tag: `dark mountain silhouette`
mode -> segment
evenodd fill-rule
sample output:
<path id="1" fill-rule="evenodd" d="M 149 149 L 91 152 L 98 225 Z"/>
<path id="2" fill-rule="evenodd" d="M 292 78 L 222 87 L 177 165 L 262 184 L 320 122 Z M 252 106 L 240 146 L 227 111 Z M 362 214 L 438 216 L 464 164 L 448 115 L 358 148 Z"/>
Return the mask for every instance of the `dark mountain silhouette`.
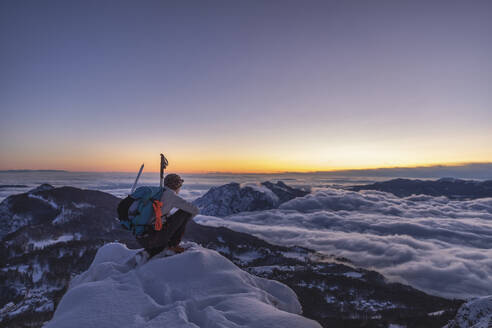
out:
<path id="1" fill-rule="evenodd" d="M 450 178 L 443 178 L 438 180 L 399 179 L 395 179 L 391 180 L 372 184 L 355 186 L 348 188 L 353 191 L 368 190 L 377 190 L 392 193 L 399 197 L 405 197 L 420 194 L 435 196 L 445 196 L 452 199 L 471 199 L 492 197 L 492 180 L 483 181 L 465 180 Z"/>

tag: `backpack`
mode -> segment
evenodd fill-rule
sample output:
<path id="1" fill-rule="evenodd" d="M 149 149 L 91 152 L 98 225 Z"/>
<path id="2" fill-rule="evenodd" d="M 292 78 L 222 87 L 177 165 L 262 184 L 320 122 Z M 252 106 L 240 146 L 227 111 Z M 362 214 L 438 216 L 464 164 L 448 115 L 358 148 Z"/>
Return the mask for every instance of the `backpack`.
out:
<path id="1" fill-rule="evenodd" d="M 135 191 L 120 202 L 117 209 L 118 217 L 121 224 L 124 228 L 130 231 L 137 237 L 141 237 L 150 230 L 156 230 L 158 231 L 162 229 L 162 214 L 161 210 L 162 206 L 161 197 L 165 189 L 158 187 L 143 186 L 137 188 Z"/>

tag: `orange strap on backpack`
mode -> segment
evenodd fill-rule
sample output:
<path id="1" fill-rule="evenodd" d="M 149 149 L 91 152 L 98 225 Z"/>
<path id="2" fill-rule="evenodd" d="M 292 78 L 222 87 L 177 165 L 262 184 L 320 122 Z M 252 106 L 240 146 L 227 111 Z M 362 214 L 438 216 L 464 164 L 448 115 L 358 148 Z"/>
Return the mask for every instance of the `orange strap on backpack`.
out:
<path id="1" fill-rule="evenodd" d="M 156 218 L 154 227 L 156 231 L 160 231 L 162 228 L 162 211 L 161 209 L 163 205 L 163 203 L 157 200 L 154 200 L 153 202 L 153 206 Z"/>

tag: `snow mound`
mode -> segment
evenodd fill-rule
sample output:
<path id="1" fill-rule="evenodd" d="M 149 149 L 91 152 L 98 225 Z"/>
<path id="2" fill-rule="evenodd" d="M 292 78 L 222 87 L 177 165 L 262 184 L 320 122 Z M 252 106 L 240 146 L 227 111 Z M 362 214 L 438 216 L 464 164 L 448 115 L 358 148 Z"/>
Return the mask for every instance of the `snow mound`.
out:
<path id="1" fill-rule="evenodd" d="M 487 296 L 474 299 L 463 304 L 458 311 L 455 318 L 443 328 L 488 328 L 492 326 L 492 296 Z"/>
<path id="2" fill-rule="evenodd" d="M 217 252 L 194 245 L 184 253 L 166 257 L 155 258 L 144 264 L 132 269 L 127 263 L 138 251 L 129 249 L 118 243 L 112 243 L 101 247 L 89 269 L 73 279 L 67 292 L 63 297 L 51 321 L 46 324 L 44 328 L 68 327 L 72 326 L 83 327 L 237 327 L 321 327 L 317 322 L 300 316 L 302 309 L 294 292 L 288 287 L 276 281 L 260 278 L 243 271 Z"/>

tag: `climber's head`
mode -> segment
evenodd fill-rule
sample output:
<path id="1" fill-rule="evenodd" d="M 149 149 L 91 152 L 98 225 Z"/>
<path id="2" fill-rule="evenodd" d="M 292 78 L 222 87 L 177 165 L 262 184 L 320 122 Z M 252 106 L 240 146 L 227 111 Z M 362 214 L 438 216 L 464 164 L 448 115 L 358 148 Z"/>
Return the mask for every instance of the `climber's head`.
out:
<path id="1" fill-rule="evenodd" d="M 164 185 L 169 188 L 173 190 L 177 193 L 178 193 L 184 181 L 179 175 L 175 174 L 167 174 L 164 180 Z"/>

